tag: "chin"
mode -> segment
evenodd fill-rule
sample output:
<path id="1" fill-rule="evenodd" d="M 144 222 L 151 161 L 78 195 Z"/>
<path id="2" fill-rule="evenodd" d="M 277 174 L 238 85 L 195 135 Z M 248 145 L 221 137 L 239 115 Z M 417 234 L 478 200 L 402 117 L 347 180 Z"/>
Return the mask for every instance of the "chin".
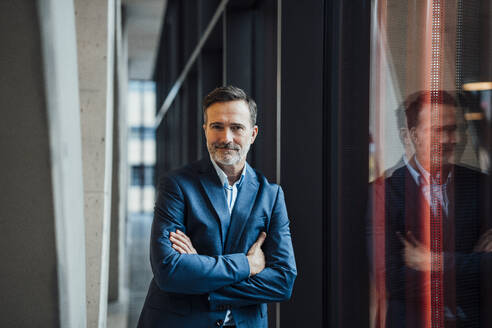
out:
<path id="1" fill-rule="evenodd" d="M 446 156 L 445 156 L 442 161 L 443 165 L 451 165 L 456 163 L 454 154 L 450 154 Z"/>
<path id="2" fill-rule="evenodd" d="M 239 158 L 231 157 L 226 157 L 214 156 L 214 160 L 219 163 L 225 165 L 233 165 L 237 164 L 240 160 Z"/>

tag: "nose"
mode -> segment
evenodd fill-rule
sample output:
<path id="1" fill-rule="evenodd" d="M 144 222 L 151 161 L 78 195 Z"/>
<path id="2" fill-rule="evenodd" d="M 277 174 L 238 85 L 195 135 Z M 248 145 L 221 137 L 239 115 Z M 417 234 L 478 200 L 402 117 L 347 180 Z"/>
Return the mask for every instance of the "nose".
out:
<path id="1" fill-rule="evenodd" d="M 232 132 L 230 128 L 224 128 L 221 135 L 221 142 L 225 143 L 229 143 L 233 141 L 233 136 Z"/>
<path id="2" fill-rule="evenodd" d="M 443 137 L 442 143 L 453 144 L 457 144 L 459 141 L 459 135 L 456 130 L 451 130 L 453 131 L 445 131 L 447 132 L 443 134 L 442 139 Z"/>

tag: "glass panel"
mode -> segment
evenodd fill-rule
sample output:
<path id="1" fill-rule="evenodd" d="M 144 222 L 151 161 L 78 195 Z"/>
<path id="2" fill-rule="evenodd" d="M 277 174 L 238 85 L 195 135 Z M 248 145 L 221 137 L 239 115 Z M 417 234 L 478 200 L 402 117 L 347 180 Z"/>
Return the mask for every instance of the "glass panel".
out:
<path id="1" fill-rule="evenodd" d="M 128 119 L 128 162 L 130 166 L 130 181 L 128 195 L 128 207 L 130 219 L 135 218 L 141 219 L 144 216 L 151 218 L 153 212 L 154 190 L 155 152 L 155 129 L 154 125 L 155 117 L 155 83 L 150 81 L 130 81 L 129 86 Z"/>
<path id="2" fill-rule="evenodd" d="M 492 65 L 492 24 L 491 20 L 492 0 L 425 0 L 417 1 L 373 0 L 372 4 L 371 59 L 370 153 L 369 168 L 371 205 L 368 226 L 368 240 L 371 268 L 371 327 L 492 327 L 490 308 L 492 297 L 492 238 L 490 165 L 491 135 Z"/>
<path id="3" fill-rule="evenodd" d="M 128 327 L 136 327 L 144 301 L 148 284 L 152 277 L 152 272 L 148 262 L 151 224 L 152 222 L 155 197 L 155 126 L 154 128 L 156 99 L 155 92 L 155 83 L 151 81 L 129 81 L 128 116 L 128 141 L 127 156 L 129 169 L 128 197 L 127 202 L 128 216 L 126 229 L 126 249 L 128 269 L 128 306 L 129 310 L 128 317 Z"/>

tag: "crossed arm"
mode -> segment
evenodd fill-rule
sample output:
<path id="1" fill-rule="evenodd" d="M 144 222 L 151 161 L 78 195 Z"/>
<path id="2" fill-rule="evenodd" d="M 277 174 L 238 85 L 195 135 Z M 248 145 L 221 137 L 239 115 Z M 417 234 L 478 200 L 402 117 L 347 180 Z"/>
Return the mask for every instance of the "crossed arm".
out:
<path id="1" fill-rule="evenodd" d="M 407 232 L 405 238 L 401 233 L 397 232 L 398 237 L 404 246 L 403 251 L 403 255 L 406 266 L 418 271 L 427 271 L 431 270 L 431 259 L 432 255 L 431 251 L 415 238 L 411 232 Z M 465 271 L 473 266 L 478 266 L 481 257 L 487 256 L 489 259 L 492 255 L 492 229 L 486 232 L 479 240 L 472 253 L 456 253 L 455 255 L 457 259 L 455 261 L 457 268 Z M 442 254 L 446 257 L 446 252 Z M 475 261 L 476 265 L 472 265 Z"/>
<path id="2" fill-rule="evenodd" d="M 268 237 L 262 232 L 247 254 L 241 253 L 211 256 L 197 254 L 191 241 L 182 231 L 185 231 L 184 220 L 185 206 L 183 194 L 178 184 L 171 178 L 166 178 L 160 185 L 152 230 L 151 243 L 151 261 L 155 281 L 162 290 L 184 294 L 209 294 L 210 304 L 212 308 L 223 304 L 236 307 L 267 302 L 281 301 L 290 298 L 296 274 L 295 263 L 290 236 L 289 225 L 282 192 L 279 187 L 276 201 L 273 209 Z"/>
<path id="3" fill-rule="evenodd" d="M 262 271 L 265 267 L 265 256 L 261 248 L 265 240 L 266 236 L 266 232 L 261 232 L 256 242 L 252 245 L 247 254 L 247 259 L 249 264 L 250 270 L 250 276 L 255 275 Z M 193 248 L 192 242 L 188 236 L 184 233 L 178 229 L 176 232 L 170 232 L 170 240 L 174 249 L 181 254 L 198 254 L 194 247 Z"/>

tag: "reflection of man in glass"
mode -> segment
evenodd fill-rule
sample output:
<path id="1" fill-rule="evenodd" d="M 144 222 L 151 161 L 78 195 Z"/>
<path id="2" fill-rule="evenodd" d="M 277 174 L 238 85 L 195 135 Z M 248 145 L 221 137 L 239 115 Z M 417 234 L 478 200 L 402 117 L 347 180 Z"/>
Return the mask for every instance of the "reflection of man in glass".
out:
<path id="1" fill-rule="evenodd" d="M 384 234 L 387 299 L 386 327 L 429 327 L 431 323 L 435 326 L 437 318 L 447 327 L 480 327 L 480 282 L 481 262 L 488 261 L 487 243 L 477 246 L 479 237 L 485 230 L 481 197 L 481 184 L 485 177 L 480 172 L 455 164 L 456 146 L 461 139 L 458 130 L 456 101 L 449 93 L 442 91 L 431 96 L 430 92 L 422 91 L 409 96 L 404 104 L 409 136 L 416 154 L 404 165 L 384 180 L 385 230 Z"/>
<path id="2" fill-rule="evenodd" d="M 404 153 L 400 159 L 396 164 L 384 171 L 384 176 L 388 177 L 392 175 L 394 171 L 408 164 L 409 160 L 411 159 L 414 154 L 414 149 L 413 144 L 411 141 L 409 131 L 405 114 L 405 103 L 402 103 L 395 112 L 396 114 L 396 120 L 399 137 L 404 149 Z"/>

